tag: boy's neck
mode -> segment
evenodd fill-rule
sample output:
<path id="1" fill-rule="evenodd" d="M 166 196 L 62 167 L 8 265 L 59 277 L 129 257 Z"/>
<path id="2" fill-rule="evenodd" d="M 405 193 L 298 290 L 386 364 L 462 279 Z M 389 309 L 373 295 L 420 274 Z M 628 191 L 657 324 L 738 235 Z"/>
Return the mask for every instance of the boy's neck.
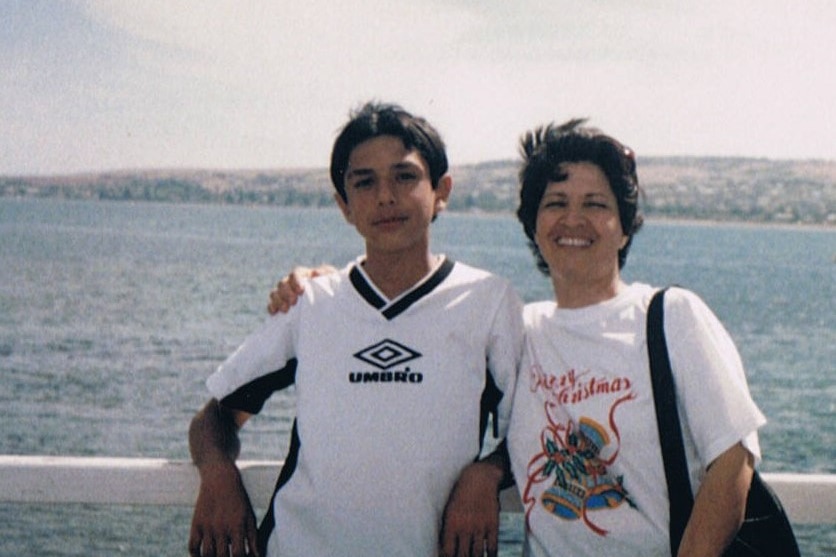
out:
<path id="1" fill-rule="evenodd" d="M 363 263 L 363 268 L 366 274 L 378 289 L 390 300 L 409 290 L 425 277 L 434 267 L 439 258 L 428 252 L 424 256 L 417 258 L 413 255 L 390 254 L 385 256 L 367 256 Z"/>

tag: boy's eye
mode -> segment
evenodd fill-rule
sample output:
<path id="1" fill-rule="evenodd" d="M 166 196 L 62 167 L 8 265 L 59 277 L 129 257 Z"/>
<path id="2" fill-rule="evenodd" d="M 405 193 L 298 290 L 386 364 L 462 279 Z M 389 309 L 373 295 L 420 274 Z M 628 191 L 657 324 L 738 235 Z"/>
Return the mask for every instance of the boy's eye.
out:
<path id="1" fill-rule="evenodd" d="M 374 181 L 370 178 L 365 178 L 357 180 L 353 183 L 353 187 L 358 188 L 363 188 L 370 187 Z"/>
<path id="2" fill-rule="evenodd" d="M 402 172 L 397 174 L 398 181 L 403 182 L 409 182 L 417 180 L 417 174 L 410 172 Z"/>

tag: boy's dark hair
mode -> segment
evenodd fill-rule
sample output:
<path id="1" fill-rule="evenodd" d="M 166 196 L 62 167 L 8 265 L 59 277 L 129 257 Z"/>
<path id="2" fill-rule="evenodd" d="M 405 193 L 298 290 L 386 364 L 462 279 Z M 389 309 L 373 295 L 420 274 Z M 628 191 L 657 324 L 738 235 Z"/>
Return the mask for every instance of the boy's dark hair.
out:
<path id="1" fill-rule="evenodd" d="M 369 102 L 351 114 L 349 122 L 343 127 L 334 144 L 331 157 L 330 172 L 332 183 L 343 200 L 347 200 L 344 181 L 345 174 L 351 152 L 361 143 L 379 136 L 393 136 L 399 138 L 408 150 L 416 149 L 428 165 L 432 187 L 437 188 L 440 179 L 448 172 L 448 163 L 445 146 L 441 137 L 437 130 L 423 118 L 412 115 L 396 104 L 373 102 Z"/>
<path id="2" fill-rule="evenodd" d="M 572 119 L 560 125 L 550 124 L 525 133 L 520 142 L 523 163 L 519 172 L 520 194 L 520 203 L 516 214 L 523 227 L 539 269 L 548 276 L 548 267 L 534 240 L 538 208 L 548 183 L 563 181 L 568 177 L 559 167 L 565 163 L 589 162 L 596 165 L 603 171 L 616 198 L 622 231 L 629 238 L 618 254 L 619 268 L 623 268 L 634 234 L 642 227 L 643 219 L 638 206 L 640 191 L 636 170 L 635 156 L 633 151 L 615 139 L 594 128 L 583 126 L 587 119 Z"/>

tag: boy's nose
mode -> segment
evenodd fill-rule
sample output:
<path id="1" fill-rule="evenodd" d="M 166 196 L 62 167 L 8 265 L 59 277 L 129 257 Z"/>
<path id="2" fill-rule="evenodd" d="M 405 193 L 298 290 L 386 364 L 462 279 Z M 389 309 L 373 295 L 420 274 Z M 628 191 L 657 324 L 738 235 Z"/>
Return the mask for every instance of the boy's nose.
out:
<path id="1" fill-rule="evenodd" d="M 382 180 L 379 185 L 377 193 L 378 203 L 381 205 L 390 204 L 394 203 L 395 198 L 394 191 L 394 185 L 390 181 L 386 180 Z"/>

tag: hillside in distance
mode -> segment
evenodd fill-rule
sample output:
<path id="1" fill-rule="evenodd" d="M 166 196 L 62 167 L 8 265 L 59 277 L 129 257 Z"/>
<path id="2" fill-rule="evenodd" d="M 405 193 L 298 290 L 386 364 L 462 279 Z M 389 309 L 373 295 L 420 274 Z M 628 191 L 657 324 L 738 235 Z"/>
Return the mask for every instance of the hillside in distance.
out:
<path id="1" fill-rule="evenodd" d="M 647 217 L 765 223 L 836 225 L 836 161 L 685 157 L 647 157 L 638 159 L 638 174 L 644 193 L 643 207 Z M 0 196 L 104 200 L 240 204 L 315 207 L 334 205 L 327 168 L 317 169 L 231 170 L 186 169 L 121 171 L 59 176 L 0 176 Z M 449 206 L 452 211 L 511 213 L 517 208 L 517 161 L 497 161 L 453 167 L 454 191 Z"/>

